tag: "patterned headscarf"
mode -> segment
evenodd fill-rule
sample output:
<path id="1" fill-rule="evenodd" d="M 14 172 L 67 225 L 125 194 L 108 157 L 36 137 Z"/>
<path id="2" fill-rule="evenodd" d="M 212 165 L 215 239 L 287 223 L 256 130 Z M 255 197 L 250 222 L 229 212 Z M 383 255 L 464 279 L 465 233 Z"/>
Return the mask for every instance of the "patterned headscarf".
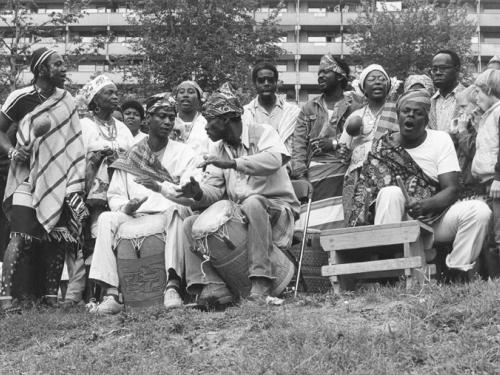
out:
<path id="1" fill-rule="evenodd" d="M 243 113 L 243 108 L 239 100 L 231 86 L 227 81 L 215 92 L 208 98 L 203 108 L 203 115 L 206 119 L 210 119 L 227 114 L 231 114 L 235 117 L 241 116 Z"/>
<path id="2" fill-rule="evenodd" d="M 32 73 L 36 75 L 38 72 L 41 65 L 53 54 L 57 53 L 57 51 L 43 47 L 34 51 L 31 57 L 30 69 Z"/>
<path id="3" fill-rule="evenodd" d="M 101 74 L 95 78 L 91 81 L 85 84 L 81 89 L 78 94 L 78 98 L 82 101 L 88 106 L 92 101 L 95 96 L 100 90 L 106 86 L 110 85 L 114 85 L 114 82 L 110 78 L 103 74 Z"/>
<path id="4" fill-rule="evenodd" d="M 325 55 L 321 58 L 319 67 L 319 71 L 332 71 L 341 75 L 347 79 L 347 72 L 343 69 L 340 66 L 333 57 L 334 56 L 330 53 Z"/>
<path id="5" fill-rule="evenodd" d="M 389 76 L 385 70 L 381 65 L 375 64 L 371 64 L 362 71 L 360 75 L 359 82 L 359 87 L 364 94 L 365 81 L 370 72 L 377 71 L 379 71 L 384 75 L 387 80 L 387 94 L 390 90 L 391 86 L 391 80 Z"/>
<path id="6" fill-rule="evenodd" d="M 190 80 L 186 80 L 182 82 L 174 89 L 174 94 L 173 92 L 174 97 L 177 97 L 178 89 L 179 89 L 181 85 L 188 84 L 192 86 L 197 92 L 200 100 L 201 102 L 204 98 L 203 94 L 204 95 L 203 91 L 197 82 Z"/>
<path id="7" fill-rule="evenodd" d="M 419 104 L 426 112 L 428 115 L 431 107 L 431 97 L 427 90 L 421 89 L 417 90 L 410 90 L 402 94 L 398 101 L 397 100 L 396 108 L 398 112 L 406 103 L 411 102 Z"/>
<path id="8" fill-rule="evenodd" d="M 404 87 L 404 92 L 411 90 L 412 88 L 415 84 L 419 84 L 423 86 L 429 93 L 431 95 L 432 95 L 434 91 L 434 87 L 432 79 L 426 75 L 420 75 L 414 74 L 414 75 L 407 76 L 409 77 L 405 80 Z"/>
<path id="9" fill-rule="evenodd" d="M 148 114 L 152 114 L 160 108 L 171 109 L 176 111 L 176 102 L 174 97 L 168 92 L 157 94 L 150 97 L 146 100 L 147 104 L 147 109 L 146 111 Z"/>

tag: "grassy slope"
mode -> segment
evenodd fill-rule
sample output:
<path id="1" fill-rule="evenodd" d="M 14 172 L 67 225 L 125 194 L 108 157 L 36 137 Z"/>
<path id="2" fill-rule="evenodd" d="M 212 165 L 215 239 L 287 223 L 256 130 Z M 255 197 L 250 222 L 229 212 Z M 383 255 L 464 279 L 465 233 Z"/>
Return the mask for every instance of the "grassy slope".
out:
<path id="1" fill-rule="evenodd" d="M 81 373 L 214 374 L 500 374 L 500 281 L 488 282 L 476 281 L 468 285 L 442 286 L 432 285 L 409 291 L 399 288 L 379 288 L 338 297 L 329 294 L 304 297 L 280 307 L 258 308 L 246 305 L 229 309 L 224 312 L 204 313 L 192 310 L 179 310 L 167 313 L 158 308 L 138 313 L 127 313 L 112 317 L 96 317 L 80 312 L 31 311 L 18 316 L 0 318 L 0 373 L 56 374 Z"/>

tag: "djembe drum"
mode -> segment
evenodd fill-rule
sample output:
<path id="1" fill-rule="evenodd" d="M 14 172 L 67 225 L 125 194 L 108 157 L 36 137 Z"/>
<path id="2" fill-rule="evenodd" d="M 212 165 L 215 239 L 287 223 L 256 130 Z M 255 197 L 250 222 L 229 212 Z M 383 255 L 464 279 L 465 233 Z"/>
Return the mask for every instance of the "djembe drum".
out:
<path id="1" fill-rule="evenodd" d="M 249 265 L 247 245 L 248 238 L 247 233 L 247 220 L 239 205 L 229 200 L 224 200 L 215 203 L 202 213 L 193 223 L 192 232 L 196 245 L 194 250 L 210 261 L 212 265 L 234 294 L 244 298 L 250 294 L 251 282 L 249 278 Z M 295 271 L 293 264 L 279 248 L 274 245 L 270 257 L 274 279 L 272 284 L 271 295 L 276 296 L 280 295 L 292 279 Z"/>
<path id="2" fill-rule="evenodd" d="M 118 275 L 125 306 L 135 308 L 141 308 L 163 303 L 163 295 L 166 285 L 165 259 L 164 255 L 166 232 L 166 216 L 159 214 L 142 216 L 123 223 L 118 229 L 116 246 Z"/>

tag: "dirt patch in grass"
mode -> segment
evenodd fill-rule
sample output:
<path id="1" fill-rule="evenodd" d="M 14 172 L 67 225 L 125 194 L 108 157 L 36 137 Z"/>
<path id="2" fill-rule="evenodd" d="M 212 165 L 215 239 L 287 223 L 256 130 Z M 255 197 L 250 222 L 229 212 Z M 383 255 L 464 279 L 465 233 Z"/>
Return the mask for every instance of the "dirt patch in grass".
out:
<path id="1" fill-rule="evenodd" d="M 434 284 L 408 291 L 400 287 L 376 287 L 360 292 L 336 296 L 329 294 L 302 296 L 279 307 L 259 308 L 246 304 L 219 312 L 206 313 L 188 309 L 180 309 L 169 312 L 156 308 L 109 317 L 95 317 L 82 311 L 32 310 L 21 315 L 0 318 L 0 353 L 1 373 L 52 374 L 76 374 L 95 373 L 118 374 L 128 373 L 143 374 L 363 374 L 499 374 L 500 369 L 500 282 L 476 281 L 471 284 L 444 286 Z"/>

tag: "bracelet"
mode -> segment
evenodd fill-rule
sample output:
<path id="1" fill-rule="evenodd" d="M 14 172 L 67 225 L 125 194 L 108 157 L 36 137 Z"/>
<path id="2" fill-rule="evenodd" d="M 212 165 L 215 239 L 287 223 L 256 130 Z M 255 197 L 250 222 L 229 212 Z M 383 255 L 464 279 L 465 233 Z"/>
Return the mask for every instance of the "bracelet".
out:
<path id="1" fill-rule="evenodd" d="M 13 160 L 15 156 L 16 156 L 18 152 L 17 151 L 14 147 L 11 147 L 8 152 L 8 158 L 11 160 Z"/>

